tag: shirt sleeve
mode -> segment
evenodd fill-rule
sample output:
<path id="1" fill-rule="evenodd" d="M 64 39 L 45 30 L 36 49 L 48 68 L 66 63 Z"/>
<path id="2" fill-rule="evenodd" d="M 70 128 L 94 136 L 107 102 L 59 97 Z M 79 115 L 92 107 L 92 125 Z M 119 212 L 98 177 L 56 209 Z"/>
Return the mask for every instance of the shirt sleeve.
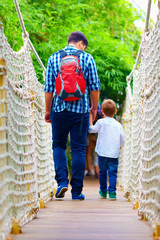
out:
<path id="1" fill-rule="evenodd" d="M 125 138 L 123 128 L 121 125 L 120 132 L 120 146 L 121 148 L 124 144 Z"/>
<path id="2" fill-rule="evenodd" d="M 89 75 L 88 73 L 89 79 L 89 90 L 91 91 L 95 91 L 100 90 L 100 85 L 101 87 L 97 71 L 96 64 L 93 57 L 91 56 L 93 55 L 90 55 L 90 59 L 88 67 Z"/>
<path id="3" fill-rule="evenodd" d="M 93 125 L 89 126 L 89 128 L 88 132 L 91 133 L 97 133 L 99 131 L 100 125 L 98 120 L 95 125 Z"/>
<path id="4" fill-rule="evenodd" d="M 53 72 L 53 70 L 51 61 L 51 57 L 50 57 L 47 64 L 47 68 L 46 72 L 45 83 L 44 92 L 54 92 L 55 84 L 55 80 Z"/>

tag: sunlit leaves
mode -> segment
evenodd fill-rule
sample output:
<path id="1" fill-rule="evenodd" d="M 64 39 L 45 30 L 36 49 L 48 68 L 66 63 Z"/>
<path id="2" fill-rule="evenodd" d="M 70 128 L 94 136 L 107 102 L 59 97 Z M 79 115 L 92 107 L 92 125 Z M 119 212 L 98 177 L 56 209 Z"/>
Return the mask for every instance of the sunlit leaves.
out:
<path id="1" fill-rule="evenodd" d="M 42 61 L 46 67 L 48 59 L 52 53 L 60 49 L 64 48 L 67 44 L 68 35 L 73 31 L 77 31 L 78 30 L 84 32 L 89 42 L 87 50 L 95 59 L 99 75 L 102 85 L 101 98 L 106 97 L 112 98 L 116 101 L 122 102 L 125 95 L 126 77 L 130 72 L 134 64 L 135 58 L 139 47 L 140 39 L 140 34 L 133 23 L 138 17 L 136 11 L 127 0 L 87 0 L 30 0 L 18 0 L 26 28 L 29 34 L 30 38 Z M 15 8 L 13 0 L 4 0 L 0 6 L 0 17 L 5 29 L 5 33 L 9 42 L 14 50 L 18 51 L 23 44 L 22 37 L 22 32 Z M 32 53 L 32 57 L 37 75 L 39 80 L 43 83 L 42 70 Z"/>

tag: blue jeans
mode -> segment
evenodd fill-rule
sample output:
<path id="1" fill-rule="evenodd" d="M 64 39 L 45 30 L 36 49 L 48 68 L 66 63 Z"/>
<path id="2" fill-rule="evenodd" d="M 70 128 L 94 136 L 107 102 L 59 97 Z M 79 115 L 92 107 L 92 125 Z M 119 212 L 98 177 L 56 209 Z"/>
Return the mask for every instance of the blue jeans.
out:
<path id="1" fill-rule="evenodd" d="M 116 186 L 117 176 L 118 162 L 118 158 L 110 158 L 106 157 L 98 156 L 99 170 L 99 174 L 100 190 L 103 192 L 109 191 L 109 193 L 114 192 L 116 192 Z M 107 175 L 108 173 L 109 181 L 109 187 L 107 190 Z"/>
<path id="2" fill-rule="evenodd" d="M 59 186 L 63 185 L 68 186 L 68 173 L 66 153 L 68 135 L 70 132 L 70 139 L 72 159 L 72 177 L 70 183 L 72 187 L 72 195 L 78 195 L 82 192 L 84 175 L 85 171 L 86 161 L 86 143 L 87 135 L 89 124 L 89 113 L 84 114 L 72 112 L 65 110 L 61 112 L 52 112 L 51 116 L 52 124 L 52 128 L 53 150 L 53 157 L 55 166 L 55 170 L 56 174 L 55 178 Z M 80 130 L 81 125 L 82 129 Z"/>

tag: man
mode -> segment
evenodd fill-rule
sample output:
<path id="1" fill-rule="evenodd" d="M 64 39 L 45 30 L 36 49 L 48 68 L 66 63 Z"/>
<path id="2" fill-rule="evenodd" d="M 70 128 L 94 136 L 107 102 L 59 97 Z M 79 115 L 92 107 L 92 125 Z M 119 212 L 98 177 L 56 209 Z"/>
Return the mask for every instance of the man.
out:
<path id="1" fill-rule="evenodd" d="M 72 102 L 63 101 L 56 93 L 55 88 L 55 80 L 57 77 L 59 72 L 58 67 L 62 58 L 59 52 L 55 53 L 49 58 L 47 68 L 45 83 L 45 99 L 46 105 L 45 122 L 52 122 L 53 155 L 56 176 L 55 176 L 58 186 L 56 194 L 56 198 L 60 198 L 64 197 L 65 193 L 68 189 L 68 172 L 66 154 L 65 152 L 67 143 L 68 135 L 70 133 L 71 142 L 72 164 L 72 177 L 70 183 L 72 187 L 71 191 L 73 200 L 84 200 L 85 197 L 82 193 L 84 175 L 85 171 L 86 157 L 86 141 L 89 124 L 89 114 L 90 110 L 94 120 L 96 115 L 99 97 L 99 80 L 94 59 L 90 54 L 84 52 L 88 45 L 87 37 L 81 32 L 77 31 L 70 34 L 68 38 L 68 45 L 64 49 L 67 55 L 72 55 L 78 50 L 83 50 L 79 57 L 83 75 L 87 85 L 84 96 L 80 99 Z M 91 109 L 89 109 L 89 93 L 91 98 Z M 54 99 L 53 96 L 53 91 L 54 93 Z"/>

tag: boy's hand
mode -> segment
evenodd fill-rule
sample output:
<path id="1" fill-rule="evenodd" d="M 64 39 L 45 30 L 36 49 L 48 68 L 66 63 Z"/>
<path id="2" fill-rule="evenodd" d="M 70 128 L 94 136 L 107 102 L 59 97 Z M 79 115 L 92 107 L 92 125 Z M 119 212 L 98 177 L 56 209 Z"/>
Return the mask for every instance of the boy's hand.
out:
<path id="1" fill-rule="evenodd" d="M 45 122 L 52 123 L 52 121 L 50 119 L 50 111 L 46 111 L 45 116 Z"/>

